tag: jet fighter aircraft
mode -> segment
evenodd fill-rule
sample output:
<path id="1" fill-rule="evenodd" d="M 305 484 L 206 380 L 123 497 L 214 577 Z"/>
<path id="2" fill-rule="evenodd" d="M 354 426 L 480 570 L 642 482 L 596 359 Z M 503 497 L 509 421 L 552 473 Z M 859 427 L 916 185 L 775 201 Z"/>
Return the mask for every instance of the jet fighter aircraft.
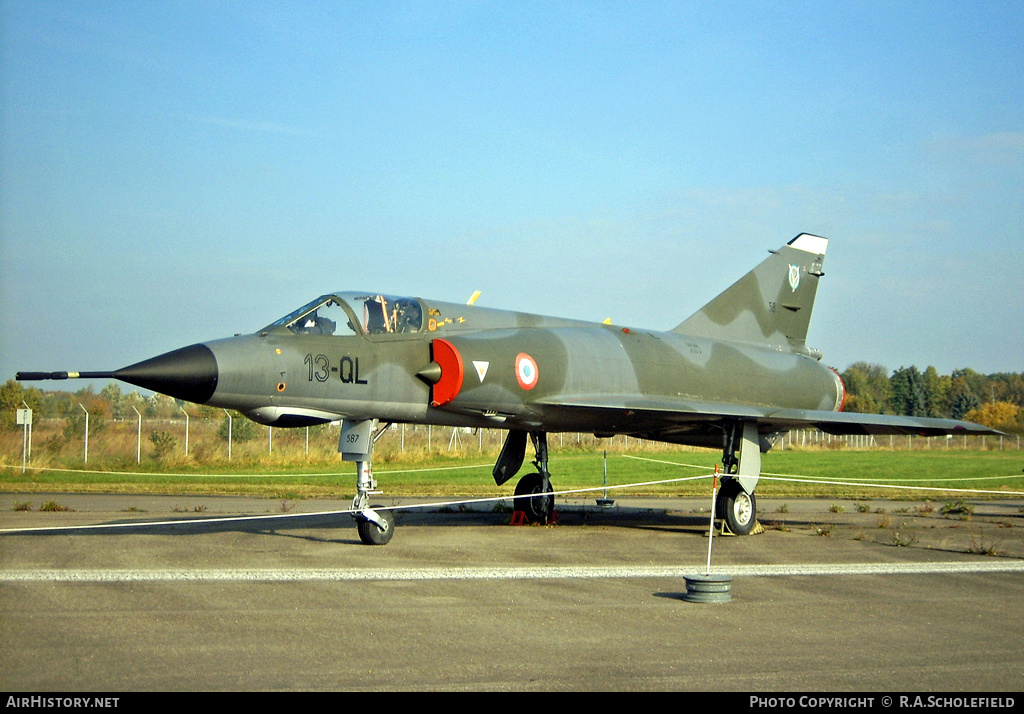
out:
<path id="1" fill-rule="evenodd" d="M 805 343 L 828 240 L 801 233 L 675 328 L 667 332 L 543 316 L 370 292 L 326 293 L 253 334 L 195 344 L 110 372 L 18 373 L 17 379 L 113 378 L 186 401 L 237 410 L 263 425 L 294 428 L 341 419 L 339 452 L 356 466 L 357 493 L 352 504 L 362 542 L 385 545 L 393 536 L 395 520 L 390 510 L 375 510 L 369 500 L 378 487 L 371 468 L 373 442 L 394 422 L 510 430 L 492 473 L 499 487 L 521 471 L 529 438 L 535 450 L 534 471 L 522 477 L 515 488 L 515 507 L 533 522 L 546 523 L 553 513 L 547 439 L 549 432 L 592 432 L 600 436 L 624 434 L 639 438 L 722 449 L 723 482 L 716 510 L 734 534 L 749 534 L 756 522 L 755 489 L 760 471 L 760 455 L 788 430 L 813 426 L 832 434 L 986 434 L 990 429 L 965 421 L 842 412 L 846 390 L 837 372 L 821 363 L 821 354 Z"/>

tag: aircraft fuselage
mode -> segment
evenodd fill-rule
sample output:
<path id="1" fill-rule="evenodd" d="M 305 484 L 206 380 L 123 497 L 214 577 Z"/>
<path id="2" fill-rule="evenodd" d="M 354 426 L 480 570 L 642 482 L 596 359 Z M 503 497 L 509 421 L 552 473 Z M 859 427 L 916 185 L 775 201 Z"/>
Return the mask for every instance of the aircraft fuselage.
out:
<path id="1" fill-rule="evenodd" d="M 445 303 L 417 301 L 424 317 L 417 329 L 373 334 L 365 330 L 365 320 L 354 313 L 351 297 L 344 303 L 352 334 L 298 334 L 278 323 L 258 333 L 203 343 L 216 362 L 216 386 L 203 403 L 240 411 L 261 423 L 278 426 L 297 426 L 343 418 L 459 426 L 531 429 L 544 425 L 544 430 L 642 434 L 655 429 L 662 439 L 673 429 L 679 436 L 689 433 L 681 419 L 668 432 L 664 420 L 645 418 L 627 405 L 645 404 L 656 414 L 661 400 L 676 409 L 681 399 L 704 411 L 721 402 L 759 407 L 835 410 L 841 407 L 844 392 L 837 374 L 811 357 L 770 347 Z M 586 407 L 615 405 L 620 400 L 622 412 L 596 414 Z M 694 435 L 666 440 L 705 443 Z"/>

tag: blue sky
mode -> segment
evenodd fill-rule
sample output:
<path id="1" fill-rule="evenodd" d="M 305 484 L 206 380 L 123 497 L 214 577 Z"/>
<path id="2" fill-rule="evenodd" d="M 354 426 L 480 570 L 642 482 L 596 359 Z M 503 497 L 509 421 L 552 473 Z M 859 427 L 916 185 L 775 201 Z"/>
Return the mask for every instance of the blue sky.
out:
<path id="1" fill-rule="evenodd" d="M 481 289 L 480 305 L 670 329 L 795 234 L 808 231 L 831 239 L 808 342 L 840 370 L 853 363 L 1024 372 L 1024 6 L 1019 2 L 340 2 L 120 2 L 0 0 L 0 382 L 23 370 L 110 370 L 194 342 L 256 330 L 317 295 L 333 290 L 378 290 L 460 302 Z"/>

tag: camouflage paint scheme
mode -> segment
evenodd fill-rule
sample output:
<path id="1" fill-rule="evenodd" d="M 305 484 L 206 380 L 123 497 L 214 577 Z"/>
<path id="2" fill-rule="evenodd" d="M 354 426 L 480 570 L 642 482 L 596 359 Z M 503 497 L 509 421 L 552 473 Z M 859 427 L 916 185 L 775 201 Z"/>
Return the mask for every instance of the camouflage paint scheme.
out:
<path id="1" fill-rule="evenodd" d="M 839 377 L 805 341 L 827 241 L 802 233 L 673 330 L 662 332 L 418 299 L 389 298 L 416 302 L 422 315 L 419 330 L 370 334 L 366 328 L 364 301 L 382 299 L 376 293 L 337 293 L 324 296 L 306 308 L 336 297 L 356 330 L 345 336 L 296 334 L 281 320 L 256 334 L 204 343 L 216 360 L 216 388 L 202 402 L 214 406 L 235 409 L 266 425 L 297 426 L 340 418 L 473 427 L 501 427 L 549 432 L 578 431 L 632 435 L 678 443 L 720 447 L 723 421 L 755 421 L 763 436 L 811 425 L 835 434 L 988 432 L 982 427 L 961 421 L 840 413 L 845 394 Z M 165 372 L 163 355 L 114 374 L 136 384 L 147 377 L 139 372 Z M 432 365 L 436 341 L 449 345 L 459 359 L 432 375 L 416 376 Z M 533 382 L 523 387 L 518 376 L 516 359 L 522 354 L 532 359 L 536 372 Z M 449 390 L 442 404 L 431 396 L 439 385 Z"/>
<path id="2" fill-rule="evenodd" d="M 288 428 L 344 419 L 339 451 L 358 464 L 356 507 L 365 509 L 370 522 L 389 528 L 366 504 L 374 483 L 369 468 L 373 432 L 378 422 L 508 428 L 511 436 L 494 472 L 500 485 L 520 468 L 527 433 L 534 439 L 540 482 L 529 486 L 531 494 L 548 491 L 546 433 L 586 431 L 602 435 L 622 434 L 674 443 L 722 448 L 725 473 L 734 479 L 730 499 L 749 494 L 743 527 L 749 526 L 761 455 L 783 431 L 812 426 L 833 434 L 907 434 L 994 433 L 983 426 L 954 420 L 842 413 L 845 391 L 838 373 L 820 362 L 821 355 L 805 343 L 828 240 L 801 233 L 674 329 L 666 332 L 372 293 L 333 293 L 322 296 L 256 333 L 192 345 L 110 373 L 19 373 L 19 379 L 109 376 L 181 399 L 239 411 L 263 424 Z"/>

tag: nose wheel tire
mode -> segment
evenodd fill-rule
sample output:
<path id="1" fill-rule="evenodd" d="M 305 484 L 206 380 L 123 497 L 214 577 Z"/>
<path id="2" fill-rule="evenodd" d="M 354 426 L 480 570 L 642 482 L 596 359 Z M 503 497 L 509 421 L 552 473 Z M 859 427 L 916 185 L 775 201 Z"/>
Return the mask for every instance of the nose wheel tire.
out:
<path id="1" fill-rule="evenodd" d="M 362 543 L 368 545 L 386 545 L 393 536 L 395 528 L 395 520 L 393 512 L 389 510 L 378 510 L 382 506 L 371 506 L 383 522 L 384 527 L 369 519 L 357 517 L 357 530 Z"/>
<path id="2" fill-rule="evenodd" d="M 756 499 L 753 493 L 748 493 L 735 481 L 730 480 L 723 487 L 716 506 L 718 516 L 724 518 L 727 528 L 736 535 L 748 535 L 753 531 L 756 521 Z"/>

